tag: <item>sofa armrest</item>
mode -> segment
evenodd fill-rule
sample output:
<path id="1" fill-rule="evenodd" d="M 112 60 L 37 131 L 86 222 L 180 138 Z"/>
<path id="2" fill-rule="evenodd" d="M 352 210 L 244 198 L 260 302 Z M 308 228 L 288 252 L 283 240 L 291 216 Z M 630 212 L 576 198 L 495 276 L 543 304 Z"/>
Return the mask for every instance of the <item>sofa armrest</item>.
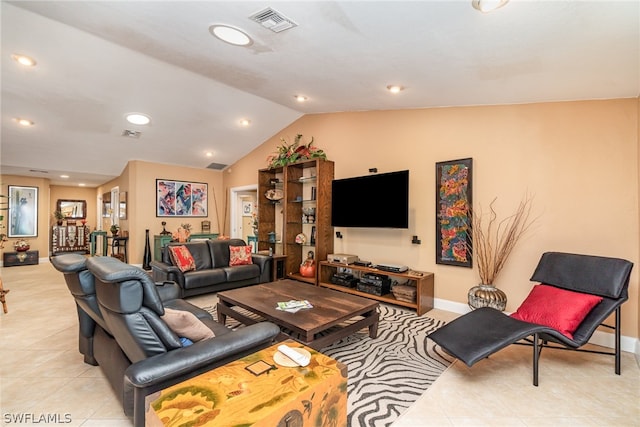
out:
<path id="1" fill-rule="evenodd" d="M 257 254 L 252 254 L 252 262 L 260 267 L 260 275 L 259 282 L 262 283 L 270 282 L 271 280 L 272 257 L 267 255 Z"/>
<path id="2" fill-rule="evenodd" d="M 179 287 L 184 287 L 184 276 L 178 267 L 171 265 L 158 261 L 152 261 L 150 265 L 152 269 L 153 276 L 153 280 L 157 282 L 172 281 L 178 283 Z"/>

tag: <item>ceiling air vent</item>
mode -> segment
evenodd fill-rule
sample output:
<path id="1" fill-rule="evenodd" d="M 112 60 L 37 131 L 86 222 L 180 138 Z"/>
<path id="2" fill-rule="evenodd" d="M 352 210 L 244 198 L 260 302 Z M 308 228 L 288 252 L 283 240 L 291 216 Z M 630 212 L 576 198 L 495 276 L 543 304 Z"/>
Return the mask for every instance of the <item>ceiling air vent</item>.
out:
<path id="1" fill-rule="evenodd" d="M 248 18 L 260 24 L 264 27 L 276 33 L 298 26 L 299 25 L 279 12 L 269 7 L 265 9 L 255 13 Z"/>
<path id="2" fill-rule="evenodd" d="M 125 137 L 138 139 L 140 137 L 141 133 L 140 131 L 130 130 L 125 129 L 122 133 L 122 136 Z"/>
<path id="3" fill-rule="evenodd" d="M 217 170 L 222 170 L 228 166 L 228 165 L 217 163 L 212 163 L 208 165 L 207 168 Z"/>

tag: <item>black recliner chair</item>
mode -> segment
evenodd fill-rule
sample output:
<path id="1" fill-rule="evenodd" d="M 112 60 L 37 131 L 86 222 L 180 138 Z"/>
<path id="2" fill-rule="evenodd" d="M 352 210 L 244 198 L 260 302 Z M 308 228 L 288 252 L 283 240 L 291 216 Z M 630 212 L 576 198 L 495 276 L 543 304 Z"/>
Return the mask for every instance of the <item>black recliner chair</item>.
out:
<path id="1" fill-rule="evenodd" d="M 602 301 L 595 306 L 584 319 L 573 334 L 573 339 L 549 327 L 515 319 L 497 310 L 486 307 L 475 310 L 460 317 L 440 328 L 427 336 L 439 345 L 448 353 L 470 366 L 511 344 L 524 344 L 533 346 L 533 385 L 538 386 L 538 365 L 540 353 L 544 347 L 550 348 L 590 352 L 615 356 L 615 373 L 620 375 L 620 328 L 621 306 L 628 298 L 628 285 L 633 264 L 624 259 L 555 252 L 548 252 L 543 254 L 530 280 L 564 289 L 603 297 Z M 600 325 L 614 330 L 615 338 L 615 352 L 579 349 L 589 341 L 595 331 Z M 615 327 L 603 323 L 611 314 L 615 314 Z"/>
<path id="2" fill-rule="evenodd" d="M 180 299 L 171 298 L 180 293 L 174 282 L 155 284 L 146 272 L 112 257 L 99 257 L 85 258 L 86 270 L 81 266 L 82 262 L 76 255 L 69 254 L 51 258 L 54 266 L 64 273 L 78 307 L 80 326 L 80 348 L 85 357 L 90 354 L 89 360 L 98 363 L 121 402 L 126 415 L 133 418 L 134 426 L 143 426 L 145 417 L 145 399 L 148 395 L 271 345 L 280 332 L 276 325 L 266 322 L 260 323 L 233 331 L 214 321 L 207 312 Z M 171 330 L 161 318 L 166 307 L 190 311 L 198 317 L 215 333 L 215 337 L 183 348 L 178 336 Z M 77 281 L 83 285 L 82 290 L 78 293 Z"/>

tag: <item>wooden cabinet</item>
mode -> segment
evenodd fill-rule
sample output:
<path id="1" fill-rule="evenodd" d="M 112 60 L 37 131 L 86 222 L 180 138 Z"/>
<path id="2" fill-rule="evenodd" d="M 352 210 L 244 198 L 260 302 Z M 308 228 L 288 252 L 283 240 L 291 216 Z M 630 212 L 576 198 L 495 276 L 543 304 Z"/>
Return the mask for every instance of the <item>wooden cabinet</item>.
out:
<path id="1" fill-rule="evenodd" d="M 75 252 L 86 253 L 87 255 L 90 251 L 90 235 L 89 228 L 84 225 L 68 225 L 53 226 L 52 228 L 51 251 L 53 255 Z"/>
<path id="2" fill-rule="evenodd" d="M 313 159 L 298 162 L 279 168 L 259 170 L 258 209 L 259 226 L 258 231 L 258 250 L 272 249 L 273 253 L 286 255 L 285 273 L 287 277 L 305 282 L 317 284 L 316 277 L 309 278 L 299 275 L 300 264 L 307 259 L 309 252 L 313 252 L 316 262 L 327 259 L 327 255 L 333 252 L 333 228 L 331 224 L 331 183 L 334 177 L 334 162 L 325 160 Z"/>
<path id="3" fill-rule="evenodd" d="M 319 262 L 318 284 L 321 286 L 364 297 L 374 299 L 382 302 L 394 304 L 415 309 L 418 315 L 422 315 L 433 308 L 434 300 L 434 274 L 429 272 L 420 272 L 421 276 L 416 274 L 406 273 L 396 273 L 380 270 L 373 268 L 333 263 L 326 261 Z M 379 296 L 359 291 L 355 289 L 331 283 L 331 277 L 341 269 L 350 269 L 356 277 L 365 273 L 372 273 L 384 275 L 396 280 L 400 283 L 405 281 L 407 285 L 416 286 L 416 302 L 411 302 L 403 301 L 396 299 L 392 293 Z"/>

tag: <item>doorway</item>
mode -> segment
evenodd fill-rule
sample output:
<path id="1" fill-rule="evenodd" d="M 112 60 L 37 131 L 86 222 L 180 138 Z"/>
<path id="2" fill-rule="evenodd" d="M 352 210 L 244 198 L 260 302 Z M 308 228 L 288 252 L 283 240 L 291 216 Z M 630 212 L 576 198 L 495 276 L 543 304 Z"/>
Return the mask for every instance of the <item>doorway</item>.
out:
<path id="1" fill-rule="evenodd" d="M 250 185 L 246 186 L 236 187 L 230 189 L 230 237 L 243 239 L 246 242 L 248 242 L 248 236 L 254 236 L 252 226 L 254 214 L 258 212 L 257 207 L 257 185 Z"/>

